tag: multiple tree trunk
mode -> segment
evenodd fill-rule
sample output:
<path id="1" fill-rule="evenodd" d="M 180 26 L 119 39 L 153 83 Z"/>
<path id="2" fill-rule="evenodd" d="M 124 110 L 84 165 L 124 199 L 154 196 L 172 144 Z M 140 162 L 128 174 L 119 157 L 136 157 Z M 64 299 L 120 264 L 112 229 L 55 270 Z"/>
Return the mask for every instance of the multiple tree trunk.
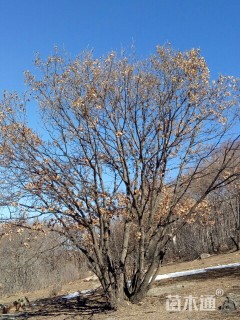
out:
<path id="1" fill-rule="evenodd" d="M 215 82 L 210 81 L 208 68 L 198 49 L 179 53 L 168 47 L 158 47 L 156 53 L 143 62 L 131 57 L 117 57 L 115 53 L 95 60 L 90 52 L 71 61 L 65 60 L 56 53 L 43 62 L 38 56 L 34 62 L 39 69 L 37 78 L 26 71 L 26 76 L 29 92 L 28 100 L 38 103 L 43 129 L 30 128 L 27 121 L 26 101 L 15 94 L 5 94 L 0 106 L 1 112 L 0 122 L 1 154 L 0 160 L 3 190 L 2 203 L 14 197 L 9 206 L 11 218 L 20 219 L 23 226 L 29 218 L 40 216 L 35 228 L 55 231 L 67 239 L 86 256 L 92 269 L 98 277 L 106 293 L 111 307 L 115 308 L 126 298 L 135 303 L 140 301 L 151 286 L 158 271 L 164 254 L 173 237 L 177 235 L 183 227 L 201 216 L 204 220 L 211 211 L 211 194 L 226 187 L 239 177 L 239 131 L 235 130 L 239 118 L 238 91 L 238 80 L 231 77 L 221 77 Z M 114 227 L 120 225 L 120 243 L 114 243 Z M 231 131 L 231 141 L 227 138 Z"/>

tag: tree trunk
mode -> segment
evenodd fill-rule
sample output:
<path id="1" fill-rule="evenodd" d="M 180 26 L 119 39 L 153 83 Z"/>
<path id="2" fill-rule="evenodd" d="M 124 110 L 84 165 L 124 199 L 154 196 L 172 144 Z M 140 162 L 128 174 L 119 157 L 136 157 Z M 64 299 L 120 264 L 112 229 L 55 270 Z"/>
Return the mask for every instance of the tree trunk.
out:
<path id="1" fill-rule="evenodd" d="M 109 308 L 113 310 L 116 310 L 120 307 L 118 306 L 123 306 L 126 304 L 124 290 L 124 278 L 123 274 L 120 275 L 116 277 L 115 278 L 114 276 L 115 280 L 114 282 L 107 281 L 107 284 L 103 285 L 103 288 L 106 295 L 107 303 Z M 110 276 L 112 279 L 112 274 Z"/>
<path id="2" fill-rule="evenodd" d="M 130 299 L 131 303 L 136 304 L 140 302 L 146 297 L 147 291 L 147 290 L 140 289 L 140 290 L 133 295 Z"/>
<path id="3" fill-rule="evenodd" d="M 107 303 L 109 307 L 109 309 L 114 310 L 116 311 L 119 307 L 124 306 L 125 306 L 127 302 L 124 298 L 124 293 L 123 291 L 121 292 L 112 291 L 107 294 Z"/>

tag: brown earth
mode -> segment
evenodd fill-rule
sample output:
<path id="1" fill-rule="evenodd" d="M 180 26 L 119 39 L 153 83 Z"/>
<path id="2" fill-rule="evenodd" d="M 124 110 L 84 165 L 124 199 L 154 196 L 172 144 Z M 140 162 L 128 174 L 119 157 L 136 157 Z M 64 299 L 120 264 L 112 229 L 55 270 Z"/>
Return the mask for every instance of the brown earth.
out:
<path id="1" fill-rule="evenodd" d="M 127 303 L 116 312 L 108 311 L 99 289 L 91 296 L 82 296 L 77 302 L 76 298 L 65 302 L 61 297 L 66 294 L 87 289 L 95 289 L 99 285 L 97 281 L 87 282 L 80 280 L 64 285 L 56 297 L 50 297 L 54 288 L 49 288 L 35 292 L 25 293 L 22 292 L 15 295 L 0 298 L 0 303 L 7 304 L 12 302 L 26 295 L 33 305 L 23 312 L 14 314 L 17 319 L 50 320 L 57 319 L 61 320 L 74 319 L 78 320 L 83 319 L 99 320 L 103 319 L 110 320 L 129 320 L 133 319 L 144 320 L 170 319 L 175 320 L 204 320 L 240 319 L 240 312 L 224 313 L 217 308 L 222 305 L 227 293 L 232 292 L 236 292 L 240 294 L 240 268 L 237 267 L 220 270 L 211 271 L 205 274 L 162 280 L 157 282 L 149 292 L 147 297 L 138 305 L 134 305 Z M 240 262 L 240 252 L 235 252 L 222 255 L 215 255 L 205 259 L 164 265 L 161 269 L 161 273 L 167 273 L 186 270 L 196 269 L 225 264 Z M 174 298 L 178 294 L 181 303 L 180 308 L 184 309 L 185 304 L 191 296 L 195 298 L 197 310 L 193 304 L 193 311 L 188 310 L 182 311 L 174 310 L 166 311 L 166 303 L 171 300 L 166 297 L 170 295 Z M 200 300 L 213 295 L 216 309 L 205 311 L 200 310 Z"/>

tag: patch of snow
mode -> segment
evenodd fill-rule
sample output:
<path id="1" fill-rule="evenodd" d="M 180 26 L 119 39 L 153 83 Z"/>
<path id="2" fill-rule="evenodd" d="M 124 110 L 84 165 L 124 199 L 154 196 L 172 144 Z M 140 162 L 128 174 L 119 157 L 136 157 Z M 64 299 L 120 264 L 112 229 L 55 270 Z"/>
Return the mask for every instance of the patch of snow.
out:
<path id="1" fill-rule="evenodd" d="M 73 293 L 71 293 L 67 295 L 62 297 L 62 299 L 67 300 L 68 300 L 79 297 L 81 295 L 86 295 L 84 296 L 91 295 L 93 292 L 93 290 L 84 290 L 80 291 L 77 291 Z"/>
<path id="2" fill-rule="evenodd" d="M 67 300 L 75 298 L 79 296 L 80 296 L 80 292 L 78 290 L 77 292 L 71 293 L 67 295 L 62 297 L 62 299 L 66 299 Z"/>
<path id="3" fill-rule="evenodd" d="M 83 290 L 79 293 L 82 294 L 87 295 L 91 295 L 93 292 L 93 290 Z"/>
<path id="4" fill-rule="evenodd" d="M 156 282 L 157 281 L 164 279 L 179 277 L 184 276 L 193 275 L 197 274 L 206 273 L 207 271 L 221 269 L 236 267 L 240 266 L 240 263 L 232 263 L 230 264 L 220 265 L 216 266 L 208 267 L 200 269 L 187 270 L 185 271 L 171 273 L 158 275 L 156 278 Z"/>
<path id="5" fill-rule="evenodd" d="M 193 270 L 190 270 L 177 272 L 165 274 L 158 275 L 156 278 L 156 282 L 157 281 L 164 279 L 172 278 L 177 277 L 185 276 L 195 274 L 204 273 L 207 271 L 204 269 L 197 269 Z"/>
<path id="6" fill-rule="evenodd" d="M 221 269 L 235 267 L 240 266 L 240 263 L 230 263 L 232 264 L 228 264 L 215 266 L 205 268 L 206 270 L 210 270 Z"/>

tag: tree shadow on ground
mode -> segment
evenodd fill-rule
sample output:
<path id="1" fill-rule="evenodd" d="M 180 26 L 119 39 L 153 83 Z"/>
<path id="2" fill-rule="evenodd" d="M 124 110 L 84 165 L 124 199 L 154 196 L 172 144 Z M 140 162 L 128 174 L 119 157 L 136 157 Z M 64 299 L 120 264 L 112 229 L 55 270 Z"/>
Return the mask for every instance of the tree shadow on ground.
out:
<path id="1" fill-rule="evenodd" d="M 108 314 L 113 312 L 107 303 L 102 293 L 96 293 L 85 295 L 82 294 L 78 297 L 70 299 L 64 299 L 63 295 L 51 298 L 46 298 L 35 301 L 32 305 L 32 309 L 18 316 L 17 319 L 27 319 L 33 317 L 44 318 L 50 316 L 57 319 L 61 314 L 67 317 L 64 319 L 73 319 L 78 316 L 79 317 L 89 319 L 95 314 L 100 313 Z"/>

